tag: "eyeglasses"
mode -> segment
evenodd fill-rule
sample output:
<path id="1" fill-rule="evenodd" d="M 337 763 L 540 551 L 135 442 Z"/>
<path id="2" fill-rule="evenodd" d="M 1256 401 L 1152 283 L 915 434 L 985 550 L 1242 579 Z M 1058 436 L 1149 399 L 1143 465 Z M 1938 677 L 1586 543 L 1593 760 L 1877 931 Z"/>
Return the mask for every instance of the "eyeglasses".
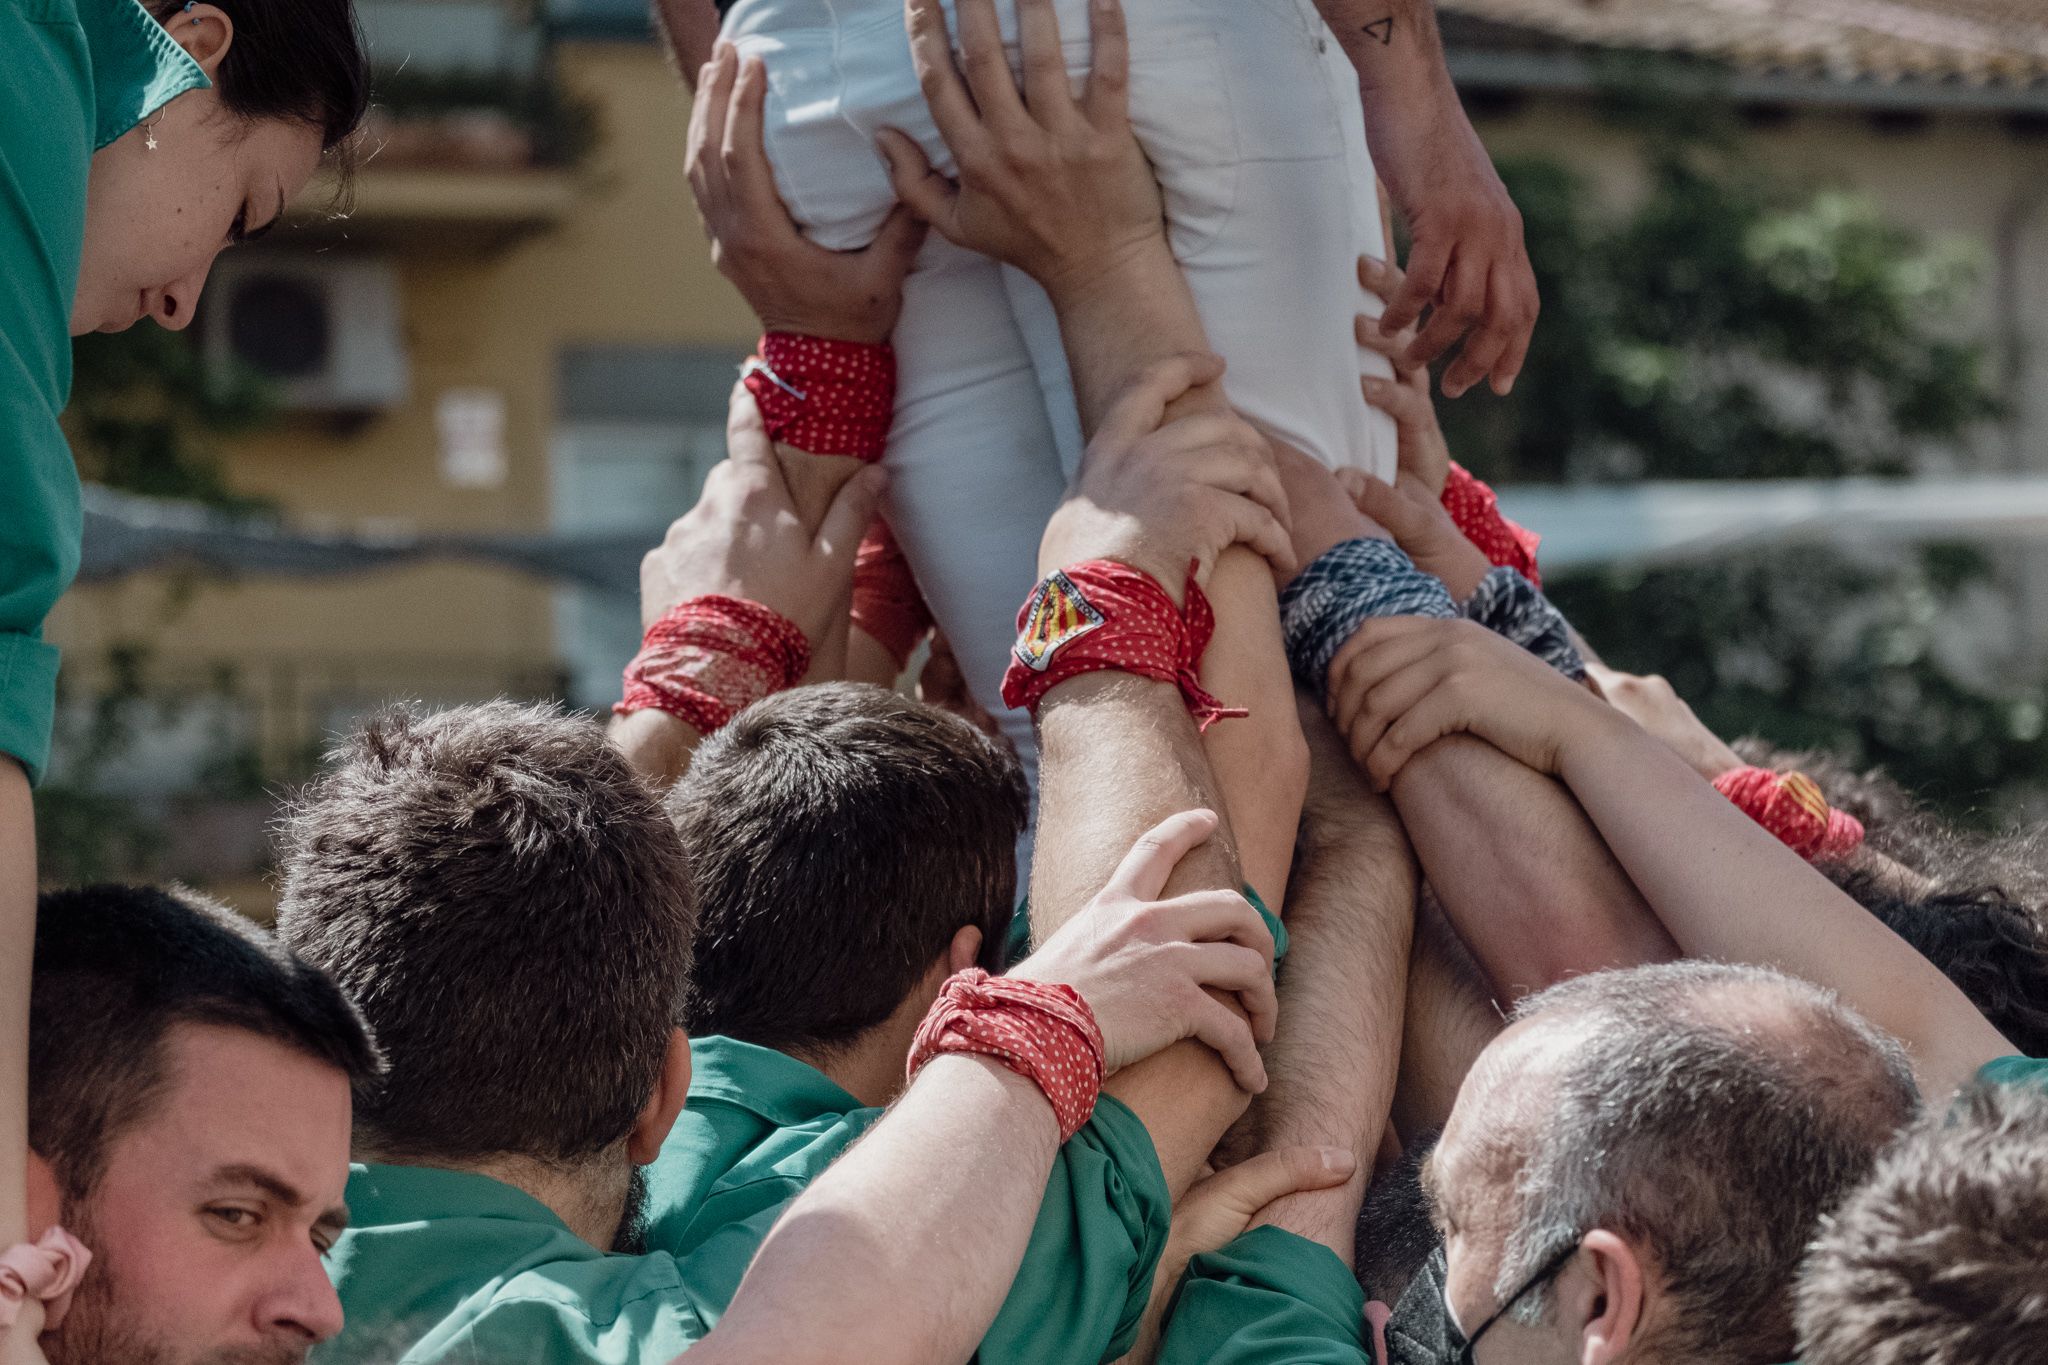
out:
<path id="1" fill-rule="evenodd" d="M 1455 1365 L 1475 1365 L 1476 1346 L 1486 1332 L 1510 1312 L 1522 1299 L 1560 1273 L 1580 1249 L 1575 1239 L 1557 1254 L 1501 1303 L 1491 1315 L 1469 1336 L 1464 1336 L 1446 1300 L 1446 1326 L 1456 1348 Z"/>

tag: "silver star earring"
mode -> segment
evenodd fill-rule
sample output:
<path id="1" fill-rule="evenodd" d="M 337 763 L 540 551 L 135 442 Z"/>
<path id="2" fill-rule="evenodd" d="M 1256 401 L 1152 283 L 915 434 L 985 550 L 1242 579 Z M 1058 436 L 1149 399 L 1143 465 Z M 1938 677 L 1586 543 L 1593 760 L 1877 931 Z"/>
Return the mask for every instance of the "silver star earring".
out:
<path id="1" fill-rule="evenodd" d="M 146 150 L 152 151 L 157 150 L 159 144 L 155 132 L 157 125 L 161 123 L 165 115 L 160 111 L 156 119 L 147 126 Z"/>

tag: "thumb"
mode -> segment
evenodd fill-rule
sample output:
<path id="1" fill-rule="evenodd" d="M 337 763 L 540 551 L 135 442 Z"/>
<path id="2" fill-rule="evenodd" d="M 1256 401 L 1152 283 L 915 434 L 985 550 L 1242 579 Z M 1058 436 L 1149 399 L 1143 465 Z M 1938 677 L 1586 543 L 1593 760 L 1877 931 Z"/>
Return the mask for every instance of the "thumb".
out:
<path id="1" fill-rule="evenodd" d="M 1331 1147 L 1293 1146 L 1266 1151 L 1211 1178 L 1210 1183 L 1217 1186 L 1216 1198 L 1228 1200 L 1232 1207 L 1241 1211 L 1247 1219 L 1274 1201 L 1291 1194 L 1334 1187 L 1347 1181 L 1356 1171 L 1356 1157 L 1348 1150 Z"/>
<path id="2" fill-rule="evenodd" d="M 878 465 L 869 465 L 858 472 L 840 489 L 822 520 L 815 541 L 816 547 L 828 560 L 844 560 L 849 571 L 859 546 L 871 525 L 875 524 L 879 503 L 888 481 L 886 472 Z"/>
<path id="3" fill-rule="evenodd" d="M 891 182 L 899 201 L 920 221 L 942 227 L 950 221 L 958 190 L 949 180 L 934 169 L 920 146 L 912 139 L 897 129 L 884 127 L 878 131 L 876 144 L 887 165 Z"/>
<path id="4" fill-rule="evenodd" d="M 875 263 L 892 279 L 899 280 L 907 275 L 922 245 L 928 230 L 928 224 L 916 215 L 907 204 L 899 203 L 890 213 L 868 250 Z"/>

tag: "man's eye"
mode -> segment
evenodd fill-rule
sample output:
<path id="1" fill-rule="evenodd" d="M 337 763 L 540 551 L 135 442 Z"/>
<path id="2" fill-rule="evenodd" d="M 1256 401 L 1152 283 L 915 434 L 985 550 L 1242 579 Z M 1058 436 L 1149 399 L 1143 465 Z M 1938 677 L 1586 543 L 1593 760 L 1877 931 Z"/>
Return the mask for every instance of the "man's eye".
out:
<path id="1" fill-rule="evenodd" d="M 216 1220 L 237 1231 L 247 1231 L 253 1229 L 259 1221 L 259 1215 L 253 1210 L 231 1206 L 219 1206 L 207 1210 L 208 1215 Z"/>

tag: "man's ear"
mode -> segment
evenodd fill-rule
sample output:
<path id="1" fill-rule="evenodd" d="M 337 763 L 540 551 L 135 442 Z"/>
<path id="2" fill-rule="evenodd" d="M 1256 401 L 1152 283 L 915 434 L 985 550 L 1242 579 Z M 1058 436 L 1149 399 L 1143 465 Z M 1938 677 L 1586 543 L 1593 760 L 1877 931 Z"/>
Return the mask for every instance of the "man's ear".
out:
<path id="1" fill-rule="evenodd" d="M 948 959 L 948 976 L 977 965 L 985 938 L 979 928 L 969 925 L 958 930 L 951 941 Z"/>
<path id="2" fill-rule="evenodd" d="M 1634 1245 L 1611 1230 L 1595 1229 L 1582 1240 L 1581 1253 L 1559 1285 L 1560 1308 L 1580 1333 L 1580 1365 L 1613 1365 L 1628 1356 L 1631 1345 L 1642 1335 L 1650 1287 L 1646 1271 Z"/>
<path id="3" fill-rule="evenodd" d="M 60 1188 L 52 1167 L 43 1157 L 30 1149 L 27 1164 L 26 1207 L 27 1241 L 38 1240 L 48 1229 L 61 1221 L 62 1199 Z"/>
<path id="4" fill-rule="evenodd" d="M 633 1164 L 645 1166 L 655 1160 L 684 1106 L 691 1078 L 692 1062 L 688 1038 L 683 1029 L 672 1030 L 666 1056 L 654 1090 L 628 1138 L 628 1155 Z"/>
<path id="5" fill-rule="evenodd" d="M 217 80 L 221 66 L 234 41 L 234 23 L 225 11 L 212 4 L 194 4 L 170 14 L 162 22 L 172 37 L 198 64 L 211 80 Z"/>

